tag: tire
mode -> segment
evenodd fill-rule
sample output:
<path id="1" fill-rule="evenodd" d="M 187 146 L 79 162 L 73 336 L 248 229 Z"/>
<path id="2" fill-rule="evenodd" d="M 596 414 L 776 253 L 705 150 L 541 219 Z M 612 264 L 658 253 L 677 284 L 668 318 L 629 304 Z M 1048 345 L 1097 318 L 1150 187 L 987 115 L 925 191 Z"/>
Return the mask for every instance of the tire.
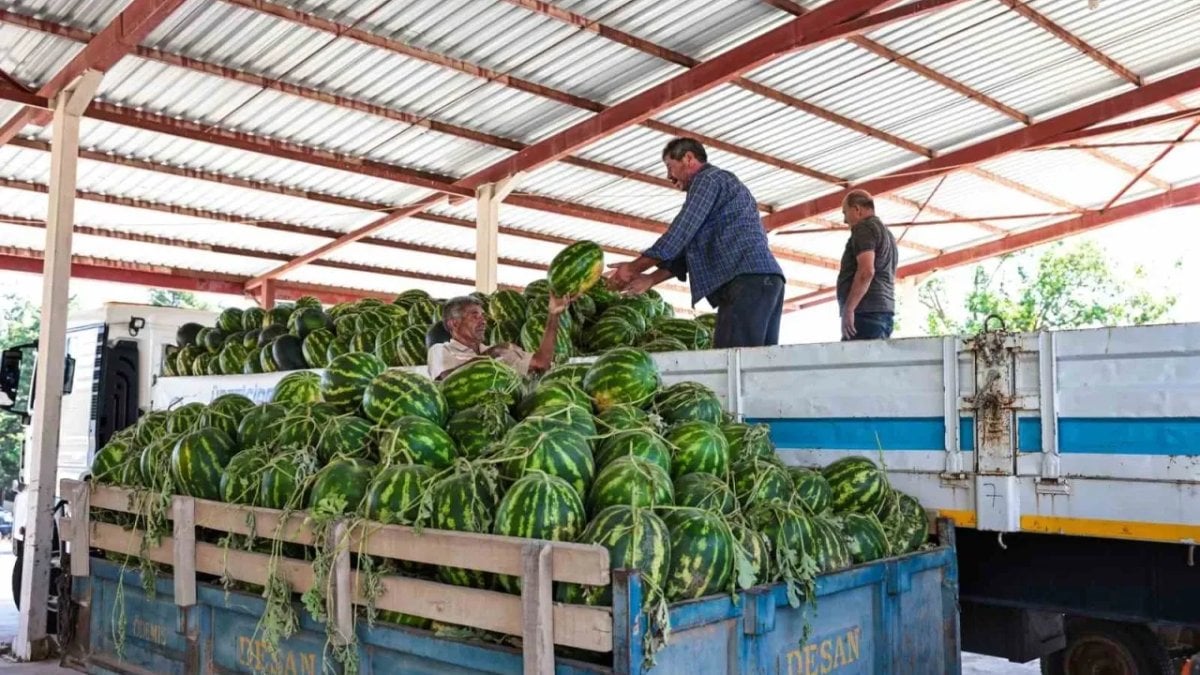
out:
<path id="1" fill-rule="evenodd" d="M 1152 632 L 1143 625 L 1084 619 L 1068 619 L 1066 627 L 1067 648 L 1042 658 L 1040 662 L 1042 675 L 1172 675 L 1171 661 L 1166 649 Z"/>
<path id="2" fill-rule="evenodd" d="M 14 605 L 20 610 L 21 594 L 21 585 L 23 577 L 23 559 L 24 549 L 23 540 L 15 542 L 16 555 L 11 576 L 11 584 Z M 57 634 L 58 625 L 56 609 L 56 602 L 49 602 L 47 610 L 47 634 Z M 51 566 L 49 592 L 51 597 L 55 596 L 58 591 L 59 578 L 62 572 L 58 565 Z M 53 543 L 57 546 L 57 536 L 55 536 Z"/>

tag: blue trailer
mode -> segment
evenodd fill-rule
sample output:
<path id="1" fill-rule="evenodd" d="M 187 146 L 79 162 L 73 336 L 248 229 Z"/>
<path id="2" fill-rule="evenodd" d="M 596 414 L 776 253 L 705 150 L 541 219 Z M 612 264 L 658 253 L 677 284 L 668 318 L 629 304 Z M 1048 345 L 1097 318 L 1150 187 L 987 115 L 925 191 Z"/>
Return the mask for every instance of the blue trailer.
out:
<path id="1" fill-rule="evenodd" d="M 553 670 L 558 673 L 686 674 L 717 673 L 955 673 L 960 672 L 957 575 L 953 525 L 940 522 L 938 547 L 818 576 L 814 604 L 791 608 L 783 584 L 757 587 L 733 597 L 722 595 L 671 605 L 669 643 L 656 653 L 653 667 L 643 665 L 646 617 L 629 609 L 642 606 L 642 587 L 637 572 L 613 571 L 612 652 L 598 664 L 557 656 Z M 326 649 L 326 628 L 301 612 L 301 628 L 272 654 L 256 629 L 265 601 L 248 593 L 227 592 L 216 584 L 197 584 L 195 604 L 179 608 L 174 594 L 178 584 L 171 577 L 159 577 L 153 597 L 144 593 L 138 572 L 94 556 L 88 576 L 74 578 L 76 663 L 91 673 L 271 673 L 309 675 L 341 671 Z M 524 665 L 521 649 L 439 636 L 433 632 L 359 620 L 355 628 L 360 673 L 520 673 Z M 124 633 L 119 655 L 117 635 Z"/>

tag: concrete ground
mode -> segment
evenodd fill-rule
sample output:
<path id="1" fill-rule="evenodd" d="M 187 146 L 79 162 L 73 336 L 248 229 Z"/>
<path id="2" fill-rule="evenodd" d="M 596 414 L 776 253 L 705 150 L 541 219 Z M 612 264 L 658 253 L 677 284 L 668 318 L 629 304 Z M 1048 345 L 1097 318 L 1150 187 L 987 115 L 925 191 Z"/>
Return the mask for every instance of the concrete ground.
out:
<path id="1" fill-rule="evenodd" d="M 15 558 L 8 542 L 0 542 L 0 644 L 6 647 L 12 643 L 17 631 L 18 611 L 12 597 L 10 580 Z M 1041 671 L 1036 663 L 1021 665 L 974 654 L 963 654 L 963 675 L 1037 675 Z M 76 672 L 60 668 L 56 664 L 47 662 L 30 664 L 14 663 L 6 657 L 0 657 L 0 675 L 47 675 L 70 674 Z"/>

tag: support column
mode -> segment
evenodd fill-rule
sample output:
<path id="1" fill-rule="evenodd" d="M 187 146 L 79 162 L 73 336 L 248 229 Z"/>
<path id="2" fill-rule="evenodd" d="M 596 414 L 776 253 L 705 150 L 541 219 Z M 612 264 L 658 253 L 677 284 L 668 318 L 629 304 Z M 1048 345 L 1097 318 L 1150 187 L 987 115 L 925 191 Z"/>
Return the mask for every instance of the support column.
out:
<path id="1" fill-rule="evenodd" d="M 53 521 L 52 510 L 55 502 L 61 401 L 64 377 L 65 337 L 70 270 L 80 118 L 97 90 L 103 73 L 89 69 L 55 98 L 54 107 L 49 199 L 43 269 L 43 293 L 33 416 L 34 425 L 26 465 L 28 491 L 20 614 L 14 652 L 21 660 L 39 660 L 48 654 L 46 628 Z"/>
<path id="2" fill-rule="evenodd" d="M 275 306 L 276 281 L 272 278 L 267 278 L 259 288 L 259 303 L 262 309 L 269 311 Z"/>
<path id="3" fill-rule="evenodd" d="M 499 205 L 507 197 L 524 174 L 520 173 L 495 183 L 490 183 L 479 186 L 476 190 L 477 213 L 476 274 L 476 290 L 488 294 L 494 293 L 498 287 L 498 247 Z"/>

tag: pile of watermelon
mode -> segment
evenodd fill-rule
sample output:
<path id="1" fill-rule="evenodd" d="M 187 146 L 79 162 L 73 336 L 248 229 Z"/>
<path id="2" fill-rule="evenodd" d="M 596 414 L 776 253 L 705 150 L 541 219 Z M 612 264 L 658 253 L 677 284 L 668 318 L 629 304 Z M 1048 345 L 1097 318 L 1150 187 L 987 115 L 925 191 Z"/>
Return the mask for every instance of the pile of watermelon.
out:
<path id="1" fill-rule="evenodd" d="M 144 415 L 136 425 L 120 432 L 97 454 L 91 471 L 97 481 L 276 509 L 324 508 L 386 523 L 601 545 L 610 550 L 612 568 L 639 568 L 650 594 L 674 603 L 786 579 L 802 560 L 822 573 L 918 549 L 928 535 L 925 511 L 916 500 L 890 487 L 884 471 L 867 457 L 849 457 L 818 469 L 785 466 L 777 457 L 766 427 L 734 422 L 712 390 L 692 381 L 663 386 L 660 372 L 647 350 L 616 346 L 588 364 L 561 364 L 537 380 L 524 380 L 503 362 L 474 361 L 438 383 L 409 370 L 391 368 L 372 351 L 352 351 L 332 357 L 323 372 L 297 371 L 280 379 L 270 402 L 257 405 L 236 394 Z M 459 585 L 519 592 L 519 581 L 461 569 L 405 566 L 401 573 Z M 599 604 L 611 603 L 611 589 L 564 585 L 555 591 L 563 602 Z M 427 623 L 412 616 L 387 619 L 421 627 Z"/>
<path id="2" fill-rule="evenodd" d="M 336 357 L 351 352 L 373 353 L 389 367 L 424 366 L 427 352 L 425 338 L 431 326 L 440 319 L 445 299 L 435 299 L 423 290 L 410 290 L 399 294 L 391 304 L 372 298 L 325 308 L 314 297 L 302 297 L 293 304 L 280 303 L 270 310 L 229 308 L 222 311 L 213 327 L 189 322 L 178 329 L 176 344 L 168 347 L 162 366 L 163 376 L 196 376 L 246 374 L 323 368 Z M 675 318 L 673 309 L 654 290 L 632 298 L 609 291 L 599 277 L 603 269 L 603 251 L 596 243 L 583 241 L 564 248 L 551 263 L 547 277 L 533 282 L 521 293 L 505 289 L 492 294 L 472 293 L 484 306 L 489 318 L 488 344 L 514 343 L 531 352 L 538 348 L 547 322 L 549 293 L 579 297 L 561 318 L 555 355 L 560 359 L 598 354 L 614 347 L 636 345 L 650 352 L 701 350 L 711 347 L 716 316 L 711 314 L 692 319 Z"/>

